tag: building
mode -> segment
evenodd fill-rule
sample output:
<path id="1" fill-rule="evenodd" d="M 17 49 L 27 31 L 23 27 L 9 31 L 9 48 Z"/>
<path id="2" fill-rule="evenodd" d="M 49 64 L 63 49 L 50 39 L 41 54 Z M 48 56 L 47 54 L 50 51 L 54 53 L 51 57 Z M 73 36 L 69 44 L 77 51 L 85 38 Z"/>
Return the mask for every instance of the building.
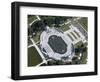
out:
<path id="1" fill-rule="evenodd" d="M 42 52 L 45 56 L 46 57 L 49 59 L 60 60 L 61 60 L 65 62 L 67 61 L 71 61 L 72 57 L 73 59 L 74 53 L 74 47 L 71 41 L 70 42 L 70 38 L 60 30 L 55 28 L 48 28 L 47 26 L 47 30 L 43 31 L 40 37 L 40 47 Z"/>

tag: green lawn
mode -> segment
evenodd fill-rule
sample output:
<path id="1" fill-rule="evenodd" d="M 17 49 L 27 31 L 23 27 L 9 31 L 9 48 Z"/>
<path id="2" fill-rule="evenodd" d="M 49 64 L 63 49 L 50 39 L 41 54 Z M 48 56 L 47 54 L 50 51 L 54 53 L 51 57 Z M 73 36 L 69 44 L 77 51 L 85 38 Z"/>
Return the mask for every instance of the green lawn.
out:
<path id="1" fill-rule="evenodd" d="M 76 58 L 76 59 L 72 61 L 72 64 L 77 64 L 75 63 L 80 64 L 86 64 L 87 62 L 87 54 L 88 56 L 87 51 L 86 51 L 84 52 L 83 52 L 80 60 Z M 79 54 L 80 54 L 80 53 L 79 52 Z M 77 56 L 78 56 L 78 55 L 77 54 Z"/>
<path id="2" fill-rule="evenodd" d="M 36 47 L 32 47 L 28 48 L 28 66 L 35 66 L 40 63 L 42 62 L 42 60 L 39 54 L 35 48 Z"/>
<path id="3" fill-rule="evenodd" d="M 37 32 L 35 36 L 33 36 L 33 40 L 36 42 L 40 41 L 40 36 L 42 31 L 38 31 L 40 32 Z"/>
<path id="4" fill-rule="evenodd" d="M 80 41 L 78 43 L 73 46 L 76 48 L 80 47 L 83 43 L 84 42 Z"/>
<path id="5" fill-rule="evenodd" d="M 84 52 L 83 51 L 82 56 L 80 60 L 80 64 L 86 64 L 87 62 L 86 58 L 87 60 L 87 52 L 88 51 Z"/>
<path id="6" fill-rule="evenodd" d="M 28 41 L 28 46 L 32 44 L 32 42 L 29 38 Z"/>
<path id="7" fill-rule="evenodd" d="M 76 40 L 77 38 L 74 34 L 73 32 L 70 32 L 74 37 Z"/>
<path id="8" fill-rule="evenodd" d="M 69 26 L 69 24 L 65 24 L 65 25 L 60 26 L 62 27 L 58 27 L 63 30 L 61 31 L 66 31 L 70 29 Z"/>
<path id="9" fill-rule="evenodd" d="M 75 34 L 79 37 L 81 36 L 74 30 Z"/>
<path id="10" fill-rule="evenodd" d="M 87 50 L 83 52 L 82 51 L 82 55 L 80 61 L 79 59 L 79 64 L 86 64 L 87 62 L 86 58 L 87 60 L 87 54 L 88 56 L 87 52 L 89 50 Z M 81 41 L 74 45 L 75 48 L 79 48 L 80 49 L 82 44 L 83 44 Z M 87 45 L 88 44 L 84 44 L 85 48 Z M 76 53 L 78 55 L 81 53 Z"/>
<path id="11" fill-rule="evenodd" d="M 29 24 L 36 19 L 38 18 L 34 15 L 28 15 L 28 24 Z"/>
<path id="12" fill-rule="evenodd" d="M 78 22 L 83 26 L 86 31 L 89 29 L 87 29 L 88 27 L 88 18 L 84 17 L 78 20 Z"/>
<path id="13" fill-rule="evenodd" d="M 69 36 L 72 41 L 74 41 L 74 40 L 68 33 L 67 36 Z"/>

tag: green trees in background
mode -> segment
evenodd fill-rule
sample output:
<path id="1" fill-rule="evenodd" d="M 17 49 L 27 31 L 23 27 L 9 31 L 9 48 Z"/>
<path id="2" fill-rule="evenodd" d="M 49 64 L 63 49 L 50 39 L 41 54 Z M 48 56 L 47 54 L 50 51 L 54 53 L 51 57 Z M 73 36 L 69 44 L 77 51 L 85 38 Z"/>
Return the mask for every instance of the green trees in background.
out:
<path id="1" fill-rule="evenodd" d="M 87 46 L 86 45 L 82 43 L 82 44 L 77 46 L 77 48 L 75 48 L 75 52 L 78 57 L 81 52 L 82 56 L 81 55 L 80 60 L 76 61 L 78 59 L 75 60 L 74 58 L 73 61 L 75 63 L 82 64 L 86 64 L 87 60 Z"/>
<path id="2" fill-rule="evenodd" d="M 40 21 L 37 21 L 31 25 L 31 27 L 33 31 L 33 32 L 40 31 L 41 31 L 45 29 L 45 25 L 42 20 L 38 20 Z"/>
<path id="3" fill-rule="evenodd" d="M 40 20 L 35 22 L 30 26 L 28 28 L 28 36 L 31 35 L 33 34 L 31 33 L 37 33 L 37 32 L 45 30 L 45 25 L 42 20 Z"/>
<path id="4" fill-rule="evenodd" d="M 60 24 L 65 23 L 63 22 L 67 20 L 67 17 L 57 16 L 40 16 L 40 17 L 46 25 L 51 26 L 53 24 L 55 24 L 55 27 L 59 27 Z"/>

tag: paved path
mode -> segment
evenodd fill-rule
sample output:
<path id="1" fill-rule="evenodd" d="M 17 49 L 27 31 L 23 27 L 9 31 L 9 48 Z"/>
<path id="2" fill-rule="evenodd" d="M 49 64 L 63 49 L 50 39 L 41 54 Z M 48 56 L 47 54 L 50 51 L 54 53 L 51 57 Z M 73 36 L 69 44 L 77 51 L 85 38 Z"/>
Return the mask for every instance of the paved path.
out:
<path id="1" fill-rule="evenodd" d="M 73 44 L 75 44 L 82 40 L 74 31 L 74 29 L 70 29 L 64 32 L 66 35 L 70 35 L 74 41 L 73 41 L 70 39 L 71 40 Z M 76 38 L 71 34 L 73 33 L 77 38 Z M 69 36 L 69 38 L 70 38 L 70 37 Z"/>
<path id="2" fill-rule="evenodd" d="M 82 18 L 77 18 L 72 20 L 68 20 L 68 22 L 66 22 L 65 24 L 71 23 L 70 29 L 64 32 L 65 34 L 69 34 L 72 37 L 74 41 L 72 41 L 73 42 L 73 44 L 75 44 L 78 43 L 79 41 L 82 41 L 83 43 L 87 42 L 86 36 L 87 37 L 87 31 L 83 28 L 83 26 L 77 21 Z M 74 31 L 76 31 L 80 35 L 80 37 Z M 71 34 L 71 31 L 75 36 L 74 36 Z M 74 38 L 76 36 L 76 38 Z M 73 20 L 75 20 L 73 21 Z M 76 23 L 77 23 L 77 24 Z M 75 26 L 74 26 L 75 25 Z M 77 39 L 76 38 L 77 38 Z"/>
<path id="3" fill-rule="evenodd" d="M 33 43 L 32 45 L 29 45 L 28 48 L 32 47 L 33 45 L 34 47 Z"/>
<path id="4" fill-rule="evenodd" d="M 31 40 L 33 44 L 28 46 L 28 48 L 32 47 L 33 45 L 35 47 L 41 57 L 43 61 L 37 65 L 35 66 L 39 66 L 44 63 L 48 63 L 47 62 L 44 56 L 41 51 L 36 44 L 39 42 L 39 41 L 35 43 L 33 39 L 31 37 L 30 41 Z M 29 24 L 30 26 L 35 22 L 39 20 L 41 20 L 41 18 L 37 15 L 36 17 L 38 18 L 36 19 Z"/>
<path id="5" fill-rule="evenodd" d="M 43 64 L 48 62 L 46 61 L 47 62 L 43 61 L 37 65 L 35 66 L 38 67 Z"/>
<path id="6" fill-rule="evenodd" d="M 39 20 L 41 20 L 39 16 L 37 15 L 36 17 L 38 18 L 34 20 L 29 24 L 30 26 L 35 22 Z"/>
<path id="7" fill-rule="evenodd" d="M 29 24 L 31 26 L 34 22 L 38 21 L 38 19 L 36 19 Z"/>
<path id="8" fill-rule="evenodd" d="M 42 20 L 41 19 L 38 15 L 36 16 L 38 20 Z"/>
<path id="9" fill-rule="evenodd" d="M 45 58 L 41 51 L 35 43 L 33 39 L 30 39 L 34 45 L 34 46 L 38 52 L 42 59 L 42 60 L 46 62 Z"/>

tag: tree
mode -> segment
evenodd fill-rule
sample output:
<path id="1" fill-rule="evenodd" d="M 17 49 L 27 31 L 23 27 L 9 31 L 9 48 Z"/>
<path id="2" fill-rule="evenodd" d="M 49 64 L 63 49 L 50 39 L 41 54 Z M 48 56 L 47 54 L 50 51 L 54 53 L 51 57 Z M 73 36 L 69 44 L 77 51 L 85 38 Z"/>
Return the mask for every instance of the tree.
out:
<path id="1" fill-rule="evenodd" d="M 54 21 L 54 17 L 42 17 L 42 19 L 45 25 L 51 26 L 51 25 L 55 23 Z"/>
<path id="2" fill-rule="evenodd" d="M 30 34 L 31 36 L 33 32 L 31 27 L 29 27 L 28 30 L 28 37 Z"/>
<path id="3" fill-rule="evenodd" d="M 40 21 L 37 21 L 31 25 L 32 31 L 35 32 L 43 30 L 45 30 L 45 25 L 42 20 L 38 20 Z"/>
<path id="4" fill-rule="evenodd" d="M 48 61 L 48 63 L 47 61 L 48 65 L 55 65 L 55 62 L 53 61 Z"/>
<path id="5" fill-rule="evenodd" d="M 55 18 L 55 26 L 58 27 L 61 25 L 59 24 L 63 24 L 67 19 L 67 17 L 57 16 Z"/>
<path id="6" fill-rule="evenodd" d="M 63 65 L 65 63 L 61 60 L 56 60 L 56 65 Z"/>

